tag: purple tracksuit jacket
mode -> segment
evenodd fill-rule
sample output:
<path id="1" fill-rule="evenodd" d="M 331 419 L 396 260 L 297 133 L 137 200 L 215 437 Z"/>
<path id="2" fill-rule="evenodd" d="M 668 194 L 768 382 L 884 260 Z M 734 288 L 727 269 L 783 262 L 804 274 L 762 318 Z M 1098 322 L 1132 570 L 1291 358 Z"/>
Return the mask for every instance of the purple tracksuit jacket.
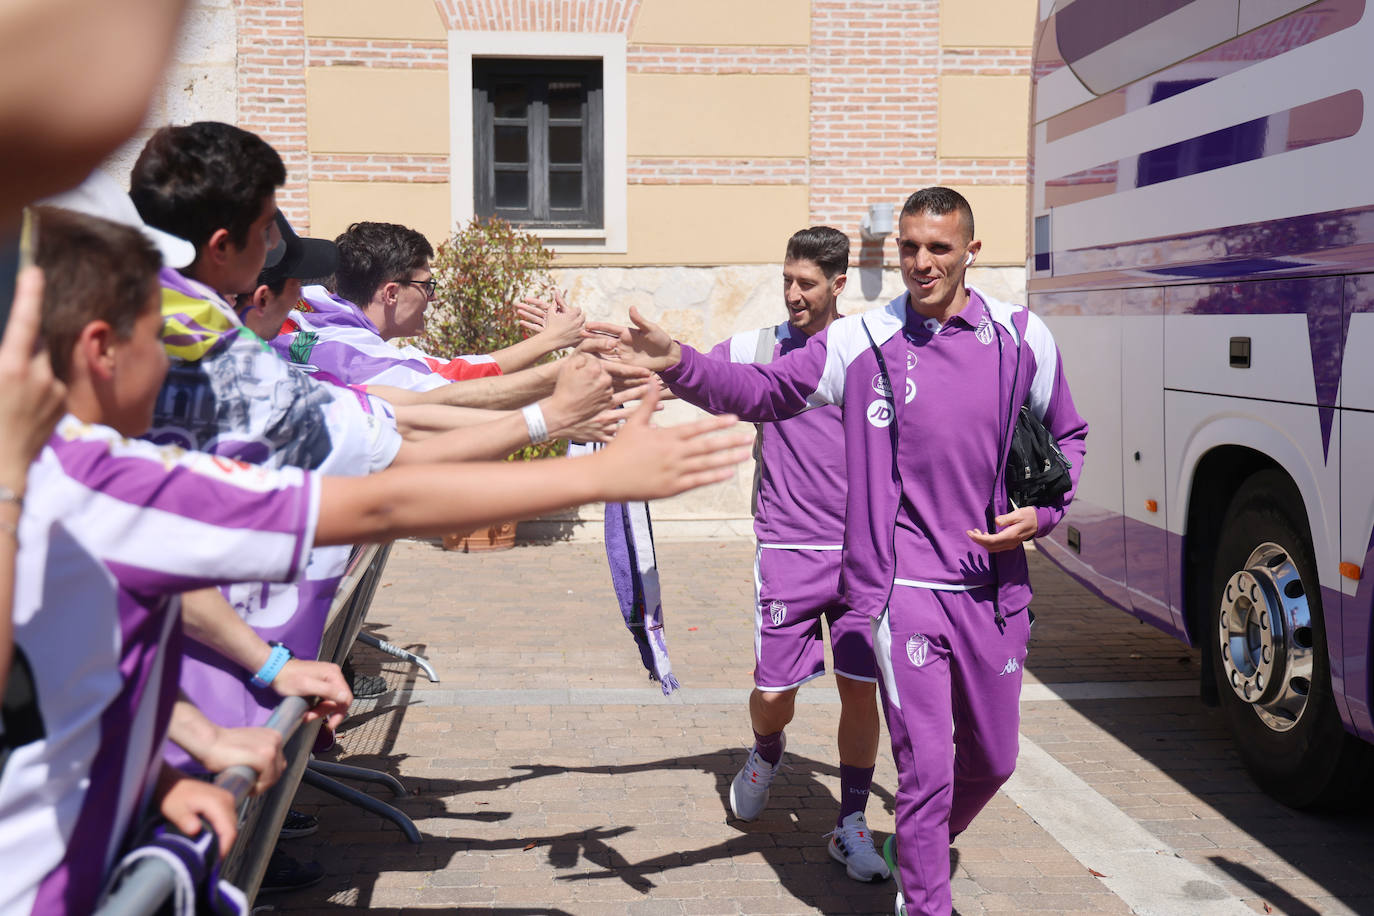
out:
<path id="1" fill-rule="evenodd" d="M 681 364 L 660 374 L 676 395 L 713 413 L 733 413 L 752 423 L 784 419 L 816 405 L 835 404 L 842 408 L 848 482 L 842 588 L 850 606 L 877 618 L 887 604 L 898 571 L 893 538 L 903 506 L 891 426 L 901 427 L 903 408 L 914 390 L 903 332 L 905 323 L 924 321 L 908 308 L 905 292 L 881 309 L 842 318 L 802 347 L 768 365 L 723 364 L 683 345 Z M 1002 414 L 1012 420 L 1013 405 L 1028 404 L 1056 438 L 1071 464 L 1073 487 L 1056 505 L 1037 507 L 1038 537 L 1047 534 L 1060 520 L 1075 491 L 1085 451 L 1087 424 L 1074 408 L 1053 338 L 1043 321 L 1023 307 L 1001 302 L 970 289 L 970 295 L 983 303 L 987 313 L 977 329 L 979 340 L 1001 347 L 999 386 Z M 1000 605 L 1010 611 L 1026 607 L 1032 598 L 1024 549 L 992 554 Z M 959 449 L 959 429 L 902 430 L 902 435 L 918 434 L 934 448 Z M 987 506 L 990 494 L 952 493 L 947 503 L 965 516 L 969 505 Z M 931 530 L 988 527 L 989 517 L 961 517 L 927 525 Z M 990 514 L 999 516 L 1010 509 L 999 474 Z M 869 338 L 883 355 L 891 387 L 884 381 Z M 960 570 L 944 570 L 941 582 L 960 582 Z M 999 465 L 1004 465 L 1011 436 L 1006 435 Z M 893 390 L 908 396 L 892 398 Z"/>

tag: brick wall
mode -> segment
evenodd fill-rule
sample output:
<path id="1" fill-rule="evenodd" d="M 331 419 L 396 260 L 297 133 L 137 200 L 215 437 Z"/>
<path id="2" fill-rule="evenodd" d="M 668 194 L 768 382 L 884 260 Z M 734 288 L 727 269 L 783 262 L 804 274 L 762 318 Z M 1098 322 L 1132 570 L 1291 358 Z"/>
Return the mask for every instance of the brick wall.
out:
<path id="1" fill-rule="evenodd" d="M 949 48 L 940 46 L 940 0 L 812 0 L 810 47 L 629 44 L 627 66 L 630 73 L 806 75 L 811 83 L 810 159 L 690 158 L 630 158 L 627 179 L 632 184 L 809 185 L 811 222 L 834 225 L 852 234 L 859 266 L 895 263 L 895 245 L 860 242 L 857 225 L 870 203 L 888 202 L 895 208 L 915 188 L 931 184 L 977 186 L 1025 184 L 1024 158 L 942 158 L 939 154 L 940 108 L 939 87 L 942 76 L 1026 76 L 1031 56 L 1026 48 Z M 323 38 L 304 36 L 302 0 L 242 0 L 237 7 L 239 124 L 264 136 L 284 155 L 289 179 L 280 196 L 283 207 L 302 230 L 308 228 L 308 180 L 445 182 L 450 177 L 448 156 L 309 155 L 305 135 L 305 72 L 307 67 L 446 68 L 448 47 L 444 41 Z M 460 30 L 630 32 L 639 0 L 434 0 L 446 28 Z"/>
<path id="2" fill-rule="evenodd" d="M 449 29 L 468 31 L 494 30 L 509 31 L 558 31 L 627 33 L 638 4 L 636 0 L 516 0 L 435 0 Z"/>
<path id="3" fill-rule="evenodd" d="M 237 82 L 239 126 L 260 135 L 281 154 L 288 172 L 286 185 L 278 192 L 278 204 L 300 233 L 308 230 L 309 205 L 308 196 L 309 164 L 307 152 L 305 70 L 307 62 L 302 0 L 241 0 L 237 7 L 238 49 Z"/>

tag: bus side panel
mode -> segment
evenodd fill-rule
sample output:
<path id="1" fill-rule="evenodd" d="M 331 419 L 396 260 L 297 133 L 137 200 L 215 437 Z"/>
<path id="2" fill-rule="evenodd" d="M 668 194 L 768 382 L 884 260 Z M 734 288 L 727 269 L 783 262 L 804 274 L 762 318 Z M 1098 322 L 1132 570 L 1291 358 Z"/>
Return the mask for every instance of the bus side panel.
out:
<path id="1" fill-rule="evenodd" d="M 1359 565 L 1362 577 L 1356 582 L 1342 576 L 1339 583 L 1343 635 L 1341 658 L 1332 658 L 1333 688 L 1337 697 L 1346 700 L 1341 711 L 1348 727 L 1366 741 L 1374 741 L 1374 673 L 1371 669 L 1374 645 L 1371 635 L 1371 619 L 1374 615 L 1374 473 L 1369 465 L 1374 452 L 1374 360 L 1374 277 L 1363 275 L 1346 279 L 1345 312 L 1348 328 L 1341 382 L 1342 478 L 1341 561 Z"/>
<path id="2" fill-rule="evenodd" d="M 1133 605 L 1127 590 L 1122 510 L 1120 361 L 1121 330 L 1114 307 L 1108 302 L 1104 315 L 1101 302 L 1088 301 L 1098 293 L 1069 296 L 1033 296 L 1031 307 L 1048 323 L 1057 344 L 1077 410 L 1089 422 L 1088 450 L 1075 498 L 1055 531 L 1041 542 L 1047 555 L 1056 560 L 1063 568 L 1112 603 L 1129 610 Z M 1070 529 L 1077 533 L 1078 549 L 1069 547 Z M 1075 379 L 1092 379 L 1094 384 L 1075 384 Z"/>
<path id="3" fill-rule="evenodd" d="M 1169 563 L 1169 535 L 1165 528 L 1167 516 L 1164 429 L 1164 294 L 1162 289 L 1121 290 L 1122 304 L 1122 448 L 1119 459 L 1122 467 L 1126 568 L 1134 615 L 1170 633 L 1187 634 L 1182 617 L 1175 609 L 1182 603 L 1173 599 L 1179 582 L 1178 565 Z"/>
<path id="4" fill-rule="evenodd" d="M 1342 485 L 1344 502 L 1342 525 L 1342 561 L 1358 564 L 1363 572 L 1358 583 L 1341 577 L 1339 588 L 1323 589 L 1324 609 L 1340 608 L 1342 637 L 1337 654 L 1334 650 L 1331 657 L 1332 686 L 1347 728 L 1367 741 L 1374 741 L 1374 726 L 1371 722 L 1371 683 L 1369 663 L 1371 652 L 1371 610 L 1374 606 L 1374 540 L 1370 537 L 1374 524 L 1374 477 L 1369 462 L 1374 453 L 1374 414 L 1361 411 L 1343 411 L 1341 416 L 1343 455 Z"/>

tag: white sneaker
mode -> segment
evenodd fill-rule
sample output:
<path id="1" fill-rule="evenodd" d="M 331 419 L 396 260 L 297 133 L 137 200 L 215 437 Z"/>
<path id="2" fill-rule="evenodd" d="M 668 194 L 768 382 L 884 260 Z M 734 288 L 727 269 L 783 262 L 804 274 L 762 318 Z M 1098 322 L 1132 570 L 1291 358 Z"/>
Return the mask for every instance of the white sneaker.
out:
<path id="1" fill-rule="evenodd" d="M 850 813 L 830 835 L 828 850 L 832 858 L 845 865 L 850 879 L 863 882 L 876 882 L 890 878 L 890 871 L 882 856 L 876 850 L 862 811 Z"/>
<path id="2" fill-rule="evenodd" d="M 737 818 L 748 821 L 757 818 L 767 805 L 770 785 L 781 766 L 781 756 L 777 765 L 771 765 L 758 754 L 756 749 L 751 749 L 750 754 L 745 764 L 732 781 L 729 798 L 732 811 Z M 786 738 L 784 733 L 781 744 L 785 750 Z"/>

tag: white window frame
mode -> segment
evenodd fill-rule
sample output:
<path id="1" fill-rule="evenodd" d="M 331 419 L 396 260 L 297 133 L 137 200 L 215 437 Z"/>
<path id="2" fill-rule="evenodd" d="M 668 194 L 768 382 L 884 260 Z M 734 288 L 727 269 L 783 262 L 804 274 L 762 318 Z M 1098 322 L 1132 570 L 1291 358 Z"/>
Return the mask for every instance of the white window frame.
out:
<path id="1" fill-rule="evenodd" d="M 627 251 L 627 146 L 626 35 L 607 33 L 582 34 L 546 32 L 449 31 L 449 45 L 451 213 L 455 224 L 467 222 L 474 216 L 472 72 L 473 57 L 481 58 L 600 59 L 602 63 L 604 177 L 603 227 L 599 229 L 533 229 L 555 252 L 623 253 Z"/>

